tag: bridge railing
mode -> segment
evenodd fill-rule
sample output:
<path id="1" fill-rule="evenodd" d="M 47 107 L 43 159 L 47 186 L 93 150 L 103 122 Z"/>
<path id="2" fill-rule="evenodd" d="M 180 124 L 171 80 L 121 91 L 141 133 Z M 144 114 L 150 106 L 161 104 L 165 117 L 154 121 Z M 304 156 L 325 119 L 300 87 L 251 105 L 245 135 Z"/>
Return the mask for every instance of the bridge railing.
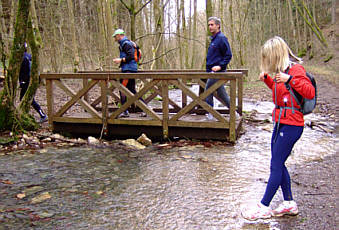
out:
<path id="1" fill-rule="evenodd" d="M 77 73 L 44 73 L 39 76 L 46 80 L 46 89 L 49 123 L 53 130 L 57 122 L 70 123 L 78 123 L 101 124 L 103 132 L 107 134 L 110 126 L 128 125 L 161 127 L 163 139 L 173 136 L 169 133 L 170 127 L 206 128 L 225 129 L 229 130 L 227 139 L 233 143 L 236 139 L 236 110 L 241 116 L 242 112 L 243 76 L 247 74 L 247 70 L 230 70 L 224 73 L 207 73 L 200 70 L 172 70 L 149 71 L 144 70 L 137 73 L 105 72 L 90 71 Z M 214 109 L 205 102 L 205 98 L 223 84 L 229 84 L 230 106 L 229 110 L 222 110 Z M 133 79 L 138 79 L 142 82 L 142 86 L 135 95 L 127 89 L 124 85 L 120 83 L 120 79 Z M 123 118 L 118 116 L 135 103 L 139 110 L 147 114 L 146 118 L 135 117 Z M 198 95 L 187 84 L 198 84 L 201 88 L 205 87 L 205 80 L 211 78 L 219 80 L 207 90 Z M 191 119 L 188 115 L 202 110 L 211 114 L 217 119 L 212 122 L 205 119 Z M 174 87 L 182 92 L 181 104 L 169 96 L 169 86 Z M 128 97 L 125 104 L 118 106 L 115 102 L 119 101 L 118 90 Z M 161 97 L 161 108 L 156 108 L 150 104 L 157 97 Z M 74 109 L 75 105 L 86 111 L 86 113 L 79 113 L 79 109 Z M 191 99 L 188 103 L 187 97 Z"/>

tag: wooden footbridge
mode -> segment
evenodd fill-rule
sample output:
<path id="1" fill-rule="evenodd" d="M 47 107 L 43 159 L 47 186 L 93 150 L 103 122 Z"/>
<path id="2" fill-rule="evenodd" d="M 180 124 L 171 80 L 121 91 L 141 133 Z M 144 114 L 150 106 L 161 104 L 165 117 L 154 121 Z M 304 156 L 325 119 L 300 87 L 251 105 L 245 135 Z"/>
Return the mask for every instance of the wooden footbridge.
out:
<path id="1" fill-rule="evenodd" d="M 181 138 L 225 140 L 235 142 L 241 126 L 242 120 L 243 88 L 243 77 L 247 74 L 247 70 L 230 70 L 224 73 L 207 73 L 200 70 L 159 70 L 157 71 L 140 71 L 136 73 L 124 73 L 112 71 L 103 72 L 57 73 L 44 73 L 39 76 L 46 80 L 46 89 L 49 124 L 53 131 L 67 133 L 84 136 L 88 135 L 103 136 L 114 138 L 135 138 L 144 133 L 151 138 L 161 138 L 165 139 L 177 137 Z M 222 84 L 226 84 L 230 99 L 230 108 L 228 109 L 225 105 L 219 109 L 212 108 L 205 102 L 205 98 L 211 93 L 216 91 Z M 120 79 L 132 79 L 136 79 L 140 87 L 135 95 L 124 86 L 120 83 Z M 209 78 L 219 79 L 214 85 L 199 95 L 196 89 L 200 87 L 205 88 L 205 80 Z M 123 105 L 119 106 L 119 90 L 127 97 L 127 102 Z M 126 118 L 120 117 L 121 113 L 128 109 L 130 110 L 130 117 Z M 211 113 L 215 119 L 211 121 L 206 119 L 205 113 Z M 147 113 L 146 117 L 139 116 L 141 112 Z M 174 90 L 177 92 L 176 97 L 171 94 Z M 236 111 L 240 115 L 236 117 Z"/>

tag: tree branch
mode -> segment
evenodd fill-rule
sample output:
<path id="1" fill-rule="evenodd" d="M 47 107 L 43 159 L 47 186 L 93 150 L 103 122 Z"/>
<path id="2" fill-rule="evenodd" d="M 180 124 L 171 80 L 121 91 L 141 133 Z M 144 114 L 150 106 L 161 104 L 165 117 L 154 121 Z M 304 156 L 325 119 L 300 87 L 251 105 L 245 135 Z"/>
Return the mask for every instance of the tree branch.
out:
<path id="1" fill-rule="evenodd" d="M 179 48 L 180 47 L 177 47 L 169 50 L 157 57 L 152 59 L 145 62 L 140 63 L 140 65 L 142 65 L 150 63 L 156 60 L 161 58 L 162 57 L 175 50 Z"/>
<path id="2" fill-rule="evenodd" d="M 151 2 L 152 2 L 152 0 L 148 0 L 148 2 L 146 2 L 143 6 L 142 5 L 140 9 L 134 12 L 135 16 L 136 15 L 139 13 L 140 13 L 141 10 L 145 7 Z"/>
<path id="3" fill-rule="evenodd" d="M 188 38 L 184 36 L 179 35 L 181 34 L 178 35 L 177 33 L 172 33 L 172 32 L 170 33 L 161 33 L 160 34 L 164 35 L 170 35 L 172 34 L 177 36 L 178 37 L 182 38 L 186 40 L 190 40 L 195 41 L 204 46 L 204 44 L 200 41 L 198 39 Z M 150 34 L 146 34 L 139 37 L 134 40 L 136 41 L 145 37 L 149 36 L 153 36 L 157 35 L 160 33 L 149 33 Z"/>
<path id="4" fill-rule="evenodd" d="M 125 7 L 128 11 L 131 11 L 131 8 L 129 7 L 128 6 L 124 1 L 125 0 L 120 0 L 120 1 Z"/>

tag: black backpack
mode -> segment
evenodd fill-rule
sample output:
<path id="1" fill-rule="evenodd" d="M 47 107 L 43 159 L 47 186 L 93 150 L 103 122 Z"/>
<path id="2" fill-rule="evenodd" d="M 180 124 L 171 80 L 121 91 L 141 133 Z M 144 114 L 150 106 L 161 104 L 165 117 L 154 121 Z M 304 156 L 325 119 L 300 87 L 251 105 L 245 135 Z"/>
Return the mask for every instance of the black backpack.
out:
<path id="1" fill-rule="evenodd" d="M 315 95 L 313 99 L 310 99 L 304 98 L 296 91 L 290 86 L 285 84 L 286 88 L 288 89 L 290 93 L 294 98 L 300 107 L 301 108 L 301 112 L 305 115 L 312 113 L 313 110 L 315 109 L 317 101 L 317 89 L 316 82 L 314 77 L 311 73 L 307 72 L 306 71 L 306 76 L 308 77 L 312 84 L 315 89 Z M 289 67 L 286 72 L 287 73 L 289 69 Z"/>

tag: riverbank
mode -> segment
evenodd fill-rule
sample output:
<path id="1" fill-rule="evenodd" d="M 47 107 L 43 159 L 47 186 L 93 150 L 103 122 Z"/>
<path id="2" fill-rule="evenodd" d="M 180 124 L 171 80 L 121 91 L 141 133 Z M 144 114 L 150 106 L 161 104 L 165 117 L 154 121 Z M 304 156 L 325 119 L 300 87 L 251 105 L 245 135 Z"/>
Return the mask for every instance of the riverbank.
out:
<path id="1" fill-rule="evenodd" d="M 335 229 L 336 223 L 336 189 L 337 185 L 336 174 L 337 154 L 321 157 L 302 164 L 290 162 L 290 172 L 292 180 L 293 194 L 299 205 L 300 213 L 297 217 L 286 217 L 273 220 L 279 229 Z M 67 138 L 50 132 L 47 123 L 43 123 L 37 132 L 29 132 L 17 140 L 2 145 L 0 152 L 0 158 L 4 159 L 13 154 L 21 155 L 17 159 L 24 157 L 43 156 L 45 150 L 52 148 L 66 149 L 74 147 L 93 149 L 105 149 L 126 155 L 128 159 L 114 159 L 114 162 L 122 163 L 138 156 L 141 152 L 133 147 L 128 146 L 119 141 L 104 141 L 92 143 L 88 140 Z M 20 222 L 25 226 L 29 223 L 40 226 L 40 221 L 55 221 L 60 224 L 56 218 L 71 218 L 55 216 L 49 212 L 35 211 L 26 207 L 24 195 L 28 196 L 32 189 L 39 189 L 33 193 L 37 194 L 47 188 L 41 188 L 42 185 L 49 186 L 47 181 L 39 182 L 36 186 L 33 182 L 28 185 L 20 182 L 11 188 L 13 181 L 6 179 L 5 174 L 1 174 L 0 189 L 1 200 L 12 199 L 14 194 L 16 200 L 8 207 L 0 206 L 0 222 L 10 226 L 12 221 L 14 225 Z M 319 132 L 323 132 L 335 138 L 338 133 L 337 121 L 339 108 L 337 103 L 338 99 L 337 93 L 338 85 L 336 80 L 321 72 L 324 68 L 319 68 L 319 73 L 315 73 L 318 87 L 318 104 L 315 113 L 327 120 L 325 125 L 308 120 L 308 126 Z M 147 149 L 148 154 L 152 155 L 176 153 L 177 148 L 190 149 L 205 149 L 212 152 L 221 149 L 228 148 L 227 143 L 217 142 L 195 142 L 183 140 L 162 145 L 156 143 Z M 259 102 L 271 101 L 271 93 L 262 82 L 252 82 L 251 86 L 247 85 L 244 91 L 244 98 Z M 247 113 L 244 124 L 245 129 L 260 129 L 252 118 L 253 113 Z M 258 222 L 242 225 L 241 229 L 267 229 L 267 225 Z M 36 99 L 45 109 L 44 89 L 40 87 Z M 50 193 L 42 193 L 38 196 L 33 197 L 43 202 L 51 197 Z M 196 159 L 189 153 L 178 157 L 182 160 Z M 68 194 L 79 193 L 78 189 L 68 188 L 63 188 Z M 207 162 L 212 161 L 205 156 L 196 158 L 197 162 Z M 50 164 L 60 167 L 67 167 L 67 164 L 61 164 L 56 160 Z M 11 138 L 10 132 L 2 133 L 2 138 Z M 105 193 L 101 190 L 94 191 L 96 197 Z M 88 191 L 81 191 L 81 195 L 88 196 Z M 17 180 L 25 174 L 12 176 Z M 241 218 L 234 213 L 234 218 Z M 60 178 L 64 176 L 60 170 Z M 265 141 L 270 141 L 268 136 Z M 268 146 L 265 151 L 269 152 Z M 199 151 L 194 154 L 199 155 Z M 54 176 L 49 174 L 47 176 Z"/>

